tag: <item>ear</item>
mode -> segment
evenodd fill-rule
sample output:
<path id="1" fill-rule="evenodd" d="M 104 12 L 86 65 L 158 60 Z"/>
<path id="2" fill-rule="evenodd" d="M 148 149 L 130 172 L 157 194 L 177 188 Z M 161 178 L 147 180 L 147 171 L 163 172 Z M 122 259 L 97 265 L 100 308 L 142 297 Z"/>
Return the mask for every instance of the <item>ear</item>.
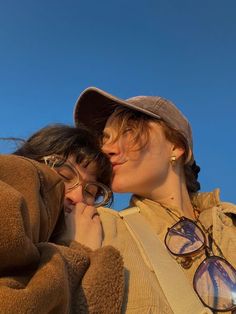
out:
<path id="1" fill-rule="evenodd" d="M 176 158 L 177 161 L 185 152 L 184 148 L 179 147 L 177 146 L 173 146 L 172 149 L 172 156 L 175 156 Z"/>

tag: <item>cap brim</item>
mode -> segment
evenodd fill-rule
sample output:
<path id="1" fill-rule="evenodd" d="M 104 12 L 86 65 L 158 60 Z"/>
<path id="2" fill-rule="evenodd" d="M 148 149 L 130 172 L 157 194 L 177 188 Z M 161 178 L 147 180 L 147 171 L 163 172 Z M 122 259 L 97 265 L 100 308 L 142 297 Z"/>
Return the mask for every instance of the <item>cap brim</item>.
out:
<path id="1" fill-rule="evenodd" d="M 146 114 L 154 117 L 159 119 L 159 116 L 150 112 L 144 108 L 139 107 L 127 101 L 114 96 L 98 88 L 94 87 L 89 87 L 82 92 L 78 98 L 74 110 L 74 121 L 76 126 L 81 122 L 90 128 L 99 133 L 101 133 L 105 126 L 106 122 L 109 117 L 113 112 L 116 106 L 119 105 L 142 112 Z"/>
<path id="2" fill-rule="evenodd" d="M 83 91 L 77 100 L 74 110 L 74 121 L 76 126 L 81 122 L 90 128 L 95 130 L 100 133 L 103 129 L 105 125 L 106 121 L 113 111 L 115 104 L 119 103 L 119 99 L 95 87 L 89 87 Z"/>

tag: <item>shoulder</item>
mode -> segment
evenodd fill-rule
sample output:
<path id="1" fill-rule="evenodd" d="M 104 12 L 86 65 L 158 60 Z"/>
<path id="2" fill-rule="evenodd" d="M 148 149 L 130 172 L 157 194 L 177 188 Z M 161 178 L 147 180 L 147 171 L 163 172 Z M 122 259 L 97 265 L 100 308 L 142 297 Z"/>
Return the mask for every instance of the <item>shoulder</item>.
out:
<path id="1" fill-rule="evenodd" d="M 121 218 L 118 211 L 117 211 L 113 209 L 104 207 L 100 207 L 99 209 L 98 207 L 98 212 L 102 222 L 104 230 L 105 229 L 109 229 L 116 228 L 117 223 L 121 220 Z"/>
<path id="2" fill-rule="evenodd" d="M 119 212 L 111 208 L 104 207 L 100 207 L 99 206 L 98 211 L 101 216 L 107 216 L 119 218 L 120 216 L 119 217 Z"/>
<path id="3" fill-rule="evenodd" d="M 35 238 L 38 238 L 39 229 L 41 233 L 48 235 L 48 232 L 53 230 L 61 212 L 64 198 L 64 184 L 58 175 L 45 165 L 33 160 L 24 157 L 13 155 L 0 155 L 0 179 L 9 186 L 11 187 L 11 194 L 14 191 L 18 193 L 18 196 L 25 205 L 27 210 L 26 211 L 30 218 L 29 220 L 33 234 L 35 234 Z M 16 200 L 14 203 L 17 204 Z"/>
<path id="4" fill-rule="evenodd" d="M 226 259 L 236 268 L 236 205 L 228 202 L 221 202 L 217 207 L 213 214 L 213 234 L 214 238 L 221 248 Z"/>
<path id="5" fill-rule="evenodd" d="M 125 235 L 127 231 L 126 230 L 126 226 L 123 220 L 118 211 L 108 208 L 99 208 L 98 210 L 101 220 L 103 228 L 104 236 L 104 245 L 111 244 L 109 245 L 118 246 L 117 241 L 120 242 L 120 237 Z"/>
<path id="6" fill-rule="evenodd" d="M 192 195 L 191 196 L 191 200 L 194 206 L 195 205 L 200 211 L 200 212 L 211 209 L 215 208 L 217 212 L 230 213 L 236 213 L 236 205 L 232 203 L 228 202 L 222 202 L 220 198 L 220 189 L 216 189 L 211 192 L 199 192 Z"/>
<path id="7" fill-rule="evenodd" d="M 0 160 L 1 170 L 6 172 L 7 174 L 10 172 L 14 175 L 18 174 L 19 171 L 23 169 L 27 171 L 31 171 L 34 170 L 35 167 L 31 164 L 30 159 L 14 155 L 0 155 Z"/>
<path id="8" fill-rule="evenodd" d="M 38 176 L 40 172 L 51 177 L 55 180 L 56 175 L 52 173 L 51 169 L 49 169 L 46 165 L 42 164 L 37 161 L 25 157 L 14 155 L 0 155 L 0 162 L 1 168 L 0 166 L 1 171 L 5 171 L 6 174 L 11 174 L 15 176 L 19 176 L 20 173 L 21 178 L 26 177 L 30 175 L 36 175 Z M 57 181 L 59 181 L 58 178 Z"/>
<path id="9" fill-rule="evenodd" d="M 232 203 L 228 202 L 222 202 L 221 201 L 220 206 L 222 210 L 222 212 L 227 213 L 231 213 L 236 214 L 236 205 Z"/>
<path id="10" fill-rule="evenodd" d="M 48 185 L 48 190 L 49 190 L 59 183 L 63 186 L 60 177 L 55 174 L 50 168 L 43 164 L 39 163 L 40 162 L 25 157 L 14 155 L 0 155 L 0 175 L 2 180 L 10 181 L 6 183 L 14 182 L 15 183 L 19 181 L 21 182 L 21 184 L 26 182 L 28 183 L 33 180 L 35 184 L 36 180 L 40 183 L 44 183 L 44 185 Z"/>

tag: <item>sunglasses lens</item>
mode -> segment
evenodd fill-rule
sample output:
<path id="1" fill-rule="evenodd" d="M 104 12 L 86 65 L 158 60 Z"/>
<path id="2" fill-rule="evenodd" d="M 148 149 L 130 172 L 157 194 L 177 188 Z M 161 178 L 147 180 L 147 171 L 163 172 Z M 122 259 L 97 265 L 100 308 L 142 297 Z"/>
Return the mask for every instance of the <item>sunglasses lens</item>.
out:
<path id="1" fill-rule="evenodd" d="M 201 263 L 196 272 L 194 278 L 194 288 L 198 295 L 202 301 L 204 303 L 212 309 L 220 311 L 227 311 L 232 310 L 236 308 L 236 270 L 225 260 L 217 256 L 213 256 L 206 259 Z"/>
<path id="2" fill-rule="evenodd" d="M 172 254 L 177 255 L 187 255 L 195 252 L 201 249 L 204 245 L 205 240 L 204 235 L 200 228 L 194 223 L 188 219 L 182 219 L 168 230 L 165 240 L 165 244 Z"/>

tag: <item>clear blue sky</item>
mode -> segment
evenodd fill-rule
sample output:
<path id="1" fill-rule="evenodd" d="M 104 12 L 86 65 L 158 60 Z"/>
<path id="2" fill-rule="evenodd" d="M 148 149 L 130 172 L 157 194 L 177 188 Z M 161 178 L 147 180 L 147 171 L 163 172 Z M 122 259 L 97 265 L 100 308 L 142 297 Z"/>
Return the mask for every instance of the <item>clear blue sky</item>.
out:
<path id="1" fill-rule="evenodd" d="M 221 1 L 217 0 L 161 0 L 118 0 L 84 1 L 76 0 L 43 0 L 39 1 L 25 0 L 0 1 L 0 14 L 0 136 L 27 137 L 39 128 L 50 123 L 60 122 L 72 124 L 72 113 L 75 101 L 82 90 L 90 85 L 102 88 L 118 96 L 125 98 L 135 95 L 160 95 L 170 99 L 176 103 L 189 119 L 193 128 L 195 155 L 197 161 L 201 167 L 200 179 L 203 192 L 217 187 L 221 187 L 221 199 L 236 203 L 236 148 L 235 144 L 236 126 L 236 1 L 232 0 Z M 121 208 L 128 198 L 120 195 L 115 201 L 115 208 Z"/>

